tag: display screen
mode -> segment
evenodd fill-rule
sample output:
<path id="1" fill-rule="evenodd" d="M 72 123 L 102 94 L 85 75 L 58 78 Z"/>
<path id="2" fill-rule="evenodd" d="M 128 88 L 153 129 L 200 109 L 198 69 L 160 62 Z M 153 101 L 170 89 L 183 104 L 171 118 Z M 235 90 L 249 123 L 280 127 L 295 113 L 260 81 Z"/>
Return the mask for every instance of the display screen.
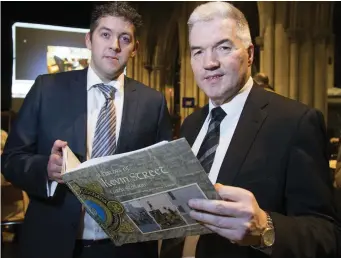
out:
<path id="1" fill-rule="evenodd" d="M 13 46 L 13 64 L 12 95 L 13 98 L 24 98 L 33 84 L 35 79 L 41 74 L 56 73 L 66 71 L 83 69 L 88 66 L 90 58 L 90 52 L 85 45 L 85 36 L 89 29 L 72 28 L 57 26 L 35 24 L 23 23 L 15 23 L 12 28 Z"/>

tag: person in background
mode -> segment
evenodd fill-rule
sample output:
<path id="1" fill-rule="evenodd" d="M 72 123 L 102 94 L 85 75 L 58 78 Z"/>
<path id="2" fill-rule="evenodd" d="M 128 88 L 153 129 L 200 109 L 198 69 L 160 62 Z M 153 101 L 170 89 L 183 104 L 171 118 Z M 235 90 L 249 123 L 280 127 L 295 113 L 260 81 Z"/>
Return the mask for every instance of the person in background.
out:
<path id="1" fill-rule="evenodd" d="M 141 16 L 126 2 L 116 1 L 96 6 L 91 17 L 90 32 L 86 34 L 86 44 L 91 53 L 91 62 L 89 67 L 83 70 L 38 76 L 26 98 L 10 133 L 2 157 L 2 171 L 8 181 L 27 192 L 30 198 L 30 203 L 26 214 L 19 246 L 20 257 L 27 258 L 157 258 L 158 254 L 157 241 L 130 244 L 115 246 L 106 234 L 92 218 L 82 208 L 81 204 L 64 183 L 61 177 L 62 159 L 62 148 L 68 145 L 81 162 L 93 158 L 137 150 L 164 140 L 172 140 L 172 131 L 171 122 L 165 99 L 161 93 L 125 76 L 124 73 L 128 60 L 136 55 L 139 44 L 135 33 L 142 23 Z"/>
<path id="2" fill-rule="evenodd" d="M 340 188 L 341 190 L 341 145 L 340 145 L 337 157 L 336 163 L 336 167 L 334 173 L 334 187 L 336 188 Z"/>
<path id="3" fill-rule="evenodd" d="M 1 129 L 1 144 L 0 155 L 2 155 L 5 144 L 7 140 L 8 136 L 7 132 L 5 130 Z M 6 184 L 6 181 L 2 173 L 1 174 L 1 185 Z"/>
<path id="4" fill-rule="evenodd" d="M 29 200 L 26 193 L 17 188 L 13 187 L 13 185 L 5 179 L 1 172 L 1 221 L 9 224 L 12 222 L 21 222 L 24 218 L 25 214 Z M 18 238 L 18 234 L 20 225 L 20 223 L 13 225 L 12 232 L 4 232 L 2 236 L 5 241 L 9 241 L 16 242 Z M 1 128 L 1 149 L 0 156 L 3 152 L 3 150 L 8 137 L 7 132 Z"/>
<path id="5" fill-rule="evenodd" d="M 8 136 L 7 132 L 2 129 L 1 130 L 1 150 L 0 155 L 2 154 L 6 141 Z"/>
<path id="6" fill-rule="evenodd" d="M 274 91 L 273 87 L 269 85 L 269 79 L 267 75 L 263 73 L 257 73 L 253 78 L 254 80 L 257 84 L 265 89 L 270 91 Z"/>

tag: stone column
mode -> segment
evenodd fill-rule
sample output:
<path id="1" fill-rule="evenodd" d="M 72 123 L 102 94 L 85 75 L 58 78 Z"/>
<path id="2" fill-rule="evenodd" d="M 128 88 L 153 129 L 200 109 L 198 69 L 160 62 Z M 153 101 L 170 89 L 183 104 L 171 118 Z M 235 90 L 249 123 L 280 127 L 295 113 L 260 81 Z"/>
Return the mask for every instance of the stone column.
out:
<path id="1" fill-rule="evenodd" d="M 326 55 L 325 38 L 323 34 L 318 34 L 314 39 L 314 96 L 313 100 L 314 108 L 318 109 L 324 114 L 325 118 L 327 114 L 327 92 L 326 81 L 327 83 L 326 74 L 327 60 Z"/>
<path id="2" fill-rule="evenodd" d="M 258 47 L 259 47 L 260 53 L 259 57 L 260 59 L 260 63 L 259 72 L 263 72 L 265 70 L 264 63 L 264 38 L 262 36 L 258 36 L 257 38 L 256 36 L 255 42 Z"/>
<path id="3" fill-rule="evenodd" d="M 182 108 L 182 101 L 183 97 L 194 97 L 196 106 L 200 101 L 200 93 L 198 96 L 198 91 L 197 87 L 192 70 L 190 62 L 190 53 L 188 39 L 188 33 L 187 20 L 190 13 L 194 10 L 194 5 L 199 3 L 184 2 L 182 10 L 180 17 L 178 21 L 179 35 L 179 45 L 181 65 L 180 78 L 180 108 L 181 122 L 190 114 L 195 110 L 192 108 Z"/>
<path id="4" fill-rule="evenodd" d="M 150 87 L 151 87 L 152 83 L 151 76 L 151 74 L 153 70 L 152 64 L 147 64 L 148 69 L 145 68 L 146 61 L 141 57 L 143 57 L 141 54 L 139 61 L 139 66 L 140 64 L 139 71 L 140 77 L 139 81 Z"/>
<path id="5" fill-rule="evenodd" d="M 161 73 L 161 67 L 159 66 L 155 66 L 153 70 L 153 84 L 155 89 L 159 91 L 163 91 L 163 89 L 161 87 L 160 75 Z"/>
<path id="6" fill-rule="evenodd" d="M 289 59 L 289 98 L 296 100 L 300 99 L 299 98 L 298 76 L 299 72 L 299 44 L 298 31 L 296 30 L 288 30 L 287 32 L 289 39 L 290 50 Z"/>
<path id="7" fill-rule="evenodd" d="M 142 64 L 140 64 L 140 61 L 141 57 L 140 59 L 141 54 L 140 53 L 134 57 L 133 66 L 133 71 L 134 79 L 139 81 L 141 76 L 140 75 L 140 71 L 141 67 L 143 70 Z"/>
<path id="8" fill-rule="evenodd" d="M 263 15 L 266 15 L 264 25 L 264 51 L 262 60 L 263 64 L 263 72 L 268 75 L 270 83 L 271 84 L 275 83 L 274 82 L 274 20 L 275 2 L 267 2 L 264 6 L 265 11 Z M 275 88 L 276 90 L 276 86 L 275 84 Z"/>
<path id="9" fill-rule="evenodd" d="M 326 80 L 327 88 L 331 88 L 335 86 L 334 83 L 334 44 L 335 40 L 334 39 L 334 35 L 330 34 L 327 38 L 326 45 L 327 66 L 326 73 Z"/>
<path id="10" fill-rule="evenodd" d="M 276 2 L 275 9 L 276 16 L 275 19 L 275 34 L 274 47 L 275 45 L 274 54 L 275 54 L 274 59 L 274 83 L 275 91 L 279 94 L 288 98 L 289 94 L 289 45 L 287 36 L 285 31 L 284 24 L 286 12 L 286 8 L 287 4 L 286 2 Z"/>
<path id="11" fill-rule="evenodd" d="M 143 66 L 144 69 L 142 71 L 142 78 L 140 79 L 144 80 L 140 82 L 142 82 L 150 87 L 155 89 L 155 84 L 153 82 L 154 73 L 152 72 L 154 71 L 153 68 L 152 64 L 144 63 Z"/>
<path id="12" fill-rule="evenodd" d="M 197 103 L 198 107 L 202 107 L 208 103 L 208 98 L 204 92 L 198 87 L 197 86 L 197 91 L 198 91 L 197 95 L 198 97 L 198 101 Z"/>
<path id="13" fill-rule="evenodd" d="M 132 58 L 131 57 L 128 61 L 126 71 L 126 75 L 127 77 L 134 78 L 134 72 L 133 74 L 134 68 L 133 70 L 134 64 L 134 59 Z"/>
<path id="14" fill-rule="evenodd" d="M 301 45 L 299 49 L 299 61 L 300 59 L 299 68 L 299 87 L 300 85 L 299 94 L 299 100 L 307 105 L 312 106 L 313 104 L 313 94 L 314 86 L 313 88 L 314 72 L 314 57 L 313 44 L 311 36 L 309 32 L 305 30 L 305 36 Z"/>

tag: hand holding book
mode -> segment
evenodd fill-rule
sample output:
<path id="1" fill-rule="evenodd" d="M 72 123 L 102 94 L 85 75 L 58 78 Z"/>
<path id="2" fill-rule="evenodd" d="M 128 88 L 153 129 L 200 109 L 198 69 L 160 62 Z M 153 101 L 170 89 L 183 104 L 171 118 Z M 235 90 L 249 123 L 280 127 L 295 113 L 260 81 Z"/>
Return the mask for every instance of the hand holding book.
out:
<path id="1" fill-rule="evenodd" d="M 67 142 L 59 140 L 56 140 L 51 150 L 51 154 L 49 158 L 47 169 L 49 181 L 55 181 L 59 183 L 64 183 L 62 179 L 61 172 L 62 172 L 63 158 L 62 150 L 67 146 Z"/>
<path id="2" fill-rule="evenodd" d="M 162 142 L 143 149 L 127 153 L 92 159 L 80 164 L 76 157 L 67 145 L 63 150 L 64 160 L 62 174 L 62 178 L 84 206 L 87 211 L 117 245 L 129 243 L 204 234 L 212 232 L 189 216 L 191 209 L 188 205 L 189 199 L 218 199 L 219 197 L 202 166 L 195 156 L 186 140 L 182 138 L 171 142 Z"/>

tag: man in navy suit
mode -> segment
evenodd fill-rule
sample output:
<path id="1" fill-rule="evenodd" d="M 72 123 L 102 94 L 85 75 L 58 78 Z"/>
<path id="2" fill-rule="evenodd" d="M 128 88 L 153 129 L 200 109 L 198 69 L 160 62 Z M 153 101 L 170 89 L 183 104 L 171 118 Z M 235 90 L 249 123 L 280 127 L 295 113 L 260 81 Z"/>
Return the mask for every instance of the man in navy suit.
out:
<path id="1" fill-rule="evenodd" d="M 340 232 L 337 226 L 333 197 L 332 180 L 328 162 L 326 134 L 323 116 L 320 111 L 308 107 L 300 103 L 265 90 L 257 85 L 251 77 L 251 70 L 254 48 L 251 41 L 249 26 L 243 14 L 231 4 L 224 2 L 210 2 L 196 7 L 189 19 L 189 42 L 191 53 L 191 64 L 197 84 L 209 98 L 209 104 L 196 111 L 186 118 L 181 128 L 181 135 L 187 139 L 222 199 L 220 200 L 190 200 L 189 205 L 193 210 L 190 215 L 213 232 L 199 237 L 196 250 L 196 258 L 262 258 L 269 257 L 284 258 L 288 257 L 303 258 L 339 258 Z M 182 245 L 167 239 L 163 244 L 161 258 L 182 258 Z"/>
<path id="2" fill-rule="evenodd" d="M 124 75 L 124 70 L 129 59 L 135 56 L 138 48 L 136 37 L 136 30 L 141 24 L 141 17 L 132 7 L 122 2 L 113 2 L 94 8 L 91 19 L 90 31 L 86 36 L 86 45 L 91 51 L 91 62 L 89 67 L 85 70 L 38 76 L 26 98 L 20 111 L 15 125 L 10 132 L 2 157 L 2 171 L 6 179 L 29 194 L 30 202 L 26 215 L 20 240 L 20 257 L 31 258 L 91 258 L 96 257 L 109 258 L 144 258 L 157 257 L 157 242 L 136 243 L 115 247 L 98 225 L 87 213 L 82 212 L 82 205 L 61 180 L 62 148 L 68 145 L 81 161 L 95 157 L 131 151 L 151 145 L 163 140 L 171 140 L 172 136 L 170 119 L 165 99 L 162 94 Z"/>

